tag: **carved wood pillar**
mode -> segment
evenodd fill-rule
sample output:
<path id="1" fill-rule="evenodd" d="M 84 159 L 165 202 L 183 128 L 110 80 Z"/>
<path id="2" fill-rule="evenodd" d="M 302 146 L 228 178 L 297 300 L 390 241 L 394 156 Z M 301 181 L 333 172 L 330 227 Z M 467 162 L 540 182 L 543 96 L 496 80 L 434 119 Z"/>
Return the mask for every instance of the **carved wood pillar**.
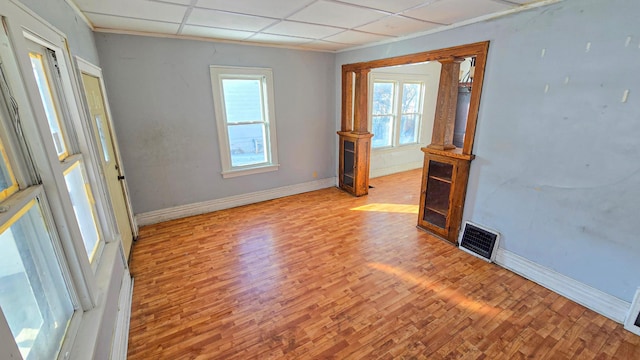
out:
<path id="1" fill-rule="evenodd" d="M 440 150 L 447 150 L 457 148 L 453 143 L 453 139 L 457 101 L 460 64 L 464 59 L 451 57 L 447 59 L 437 60 L 442 64 L 438 94 L 435 115 L 432 138 L 431 144 L 427 147 Z"/>

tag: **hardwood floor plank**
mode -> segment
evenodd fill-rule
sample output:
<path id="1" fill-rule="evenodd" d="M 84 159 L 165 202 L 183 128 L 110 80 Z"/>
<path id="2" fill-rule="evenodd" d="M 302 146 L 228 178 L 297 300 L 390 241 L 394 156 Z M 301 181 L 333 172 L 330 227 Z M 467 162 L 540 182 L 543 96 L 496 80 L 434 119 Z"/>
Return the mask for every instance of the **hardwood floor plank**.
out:
<path id="1" fill-rule="evenodd" d="M 337 189 L 331 188 L 144 227 L 133 250 L 131 271 L 135 278 L 129 340 L 129 359 L 523 359 L 625 359 L 640 358 L 640 338 L 626 331 L 619 325 L 565 298 L 496 265 L 484 262 L 416 228 L 421 171 L 417 170 L 370 180 L 373 187 L 366 197 L 356 198 Z"/>

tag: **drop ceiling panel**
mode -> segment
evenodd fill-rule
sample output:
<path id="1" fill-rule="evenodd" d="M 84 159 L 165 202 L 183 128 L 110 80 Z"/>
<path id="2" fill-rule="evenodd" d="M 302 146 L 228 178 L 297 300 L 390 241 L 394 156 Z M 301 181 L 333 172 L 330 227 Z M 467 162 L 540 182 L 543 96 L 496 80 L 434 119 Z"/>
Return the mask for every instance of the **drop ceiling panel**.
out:
<path id="1" fill-rule="evenodd" d="M 414 17 L 423 20 L 446 24 L 450 24 L 492 13 L 508 10 L 515 7 L 515 5 L 509 5 L 505 3 L 488 0 L 441 0 L 428 5 L 412 10 L 403 13 L 403 15 Z"/>
<path id="2" fill-rule="evenodd" d="M 113 0 L 107 1 L 85 0 L 76 0 L 79 7 L 88 15 L 92 13 L 107 15 L 111 15 L 150 20 L 174 22 L 179 23 L 183 20 L 187 7 L 178 5 L 155 2 L 144 0 Z"/>
<path id="3" fill-rule="evenodd" d="M 275 22 L 274 20 L 270 19 L 246 15 L 242 15 L 234 14 L 211 10 L 199 9 L 193 9 L 186 23 L 190 25 L 195 25 L 208 26 L 220 28 L 227 28 L 235 30 L 253 31 L 257 31 Z"/>
<path id="4" fill-rule="evenodd" d="M 238 0 L 234 1 L 224 0 L 198 0 L 197 7 L 241 13 L 249 14 L 268 17 L 283 18 L 302 8 L 316 0 L 272 0 L 268 1 L 262 0 Z"/>
<path id="5" fill-rule="evenodd" d="M 260 33 L 253 36 L 246 40 L 251 41 L 269 43 L 284 45 L 297 45 L 310 42 L 312 39 L 299 38 L 287 36 L 276 35 Z"/>
<path id="6" fill-rule="evenodd" d="M 90 20 L 96 28 L 111 29 L 125 30 L 156 33 L 171 34 L 176 34 L 180 25 L 181 24 L 175 23 L 159 22 L 155 21 L 135 19 L 125 18 L 116 16 L 96 14 L 87 14 Z"/>
<path id="7" fill-rule="evenodd" d="M 150 0 L 148 1 L 158 2 L 171 3 L 178 4 L 188 6 L 192 5 L 191 4 L 192 0 Z"/>
<path id="8" fill-rule="evenodd" d="M 312 42 L 300 45 L 301 47 L 309 49 L 319 50 L 336 51 L 348 48 L 353 45 L 347 44 L 342 44 L 324 41 L 320 40 L 317 40 Z"/>
<path id="9" fill-rule="evenodd" d="M 347 44 L 358 45 L 367 43 L 371 43 L 383 40 L 390 39 L 391 37 L 384 36 L 353 31 L 349 30 L 327 38 L 323 39 L 328 41 Z"/>
<path id="10" fill-rule="evenodd" d="M 289 19 L 304 22 L 348 28 L 352 28 L 363 25 L 387 15 L 384 13 L 343 4 L 324 1 L 318 1 L 305 8 L 288 18 Z"/>
<path id="11" fill-rule="evenodd" d="M 395 13 L 397 13 L 429 1 L 421 0 L 342 0 L 342 2 L 354 4 L 371 8 L 379 9 Z"/>
<path id="12" fill-rule="evenodd" d="M 185 25 L 182 30 L 181 34 L 186 35 L 202 37 L 206 37 L 215 39 L 230 40 L 245 40 L 255 32 L 240 31 L 225 29 L 206 27 L 194 25 Z"/>
<path id="13" fill-rule="evenodd" d="M 311 24 L 301 23 L 289 21 L 282 21 L 264 30 L 264 32 L 272 34 L 296 36 L 318 39 L 326 37 L 344 31 L 344 29 Z"/>
<path id="14" fill-rule="evenodd" d="M 406 35 L 412 33 L 424 31 L 437 27 L 438 25 L 426 22 L 395 16 L 389 16 L 382 19 L 366 25 L 356 28 L 359 30 L 379 34 L 398 36 Z"/>

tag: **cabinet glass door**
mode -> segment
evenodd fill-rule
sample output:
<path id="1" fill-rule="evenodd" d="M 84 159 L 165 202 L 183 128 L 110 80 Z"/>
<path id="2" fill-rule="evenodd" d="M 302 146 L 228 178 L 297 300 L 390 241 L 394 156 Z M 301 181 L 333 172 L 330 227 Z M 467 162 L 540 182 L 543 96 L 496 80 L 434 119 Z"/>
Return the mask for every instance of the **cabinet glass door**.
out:
<path id="1" fill-rule="evenodd" d="M 449 215 L 451 186 L 453 170 L 453 164 L 444 163 L 431 160 L 429 164 L 427 176 L 426 194 L 423 206 L 424 210 L 423 220 L 437 227 L 444 229 L 446 228 L 448 213 Z"/>

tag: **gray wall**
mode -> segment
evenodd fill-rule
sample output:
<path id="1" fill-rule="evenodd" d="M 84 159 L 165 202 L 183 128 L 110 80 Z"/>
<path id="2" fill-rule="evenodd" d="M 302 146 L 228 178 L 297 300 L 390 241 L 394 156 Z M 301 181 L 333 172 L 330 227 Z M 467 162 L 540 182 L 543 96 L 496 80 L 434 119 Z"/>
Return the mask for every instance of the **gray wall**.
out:
<path id="1" fill-rule="evenodd" d="M 92 30 L 88 26 L 73 10 L 65 0 L 19 0 L 38 15 L 44 19 L 66 35 L 69 42 L 70 49 L 73 55 L 79 56 L 95 65 L 99 66 L 99 61 Z"/>
<path id="2" fill-rule="evenodd" d="M 94 34 L 105 78 L 106 85 L 135 213 L 141 213 L 306 182 L 335 176 L 336 168 L 334 157 L 336 150 L 334 61 L 334 54 L 222 43 L 110 34 Z M 223 179 L 214 112 L 209 65 L 272 67 L 274 76 L 275 108 L 280 169 L 274 172 Z M 311 175 L 317 171 L 317 179 Z"/>
<path id="3" fill-rule="evenodd" d="M 636 230 L 640 212 L 640 92 L 637 66 L 640 60 L 640 24 L 637 20 L 640 4 L 637 0 L 568 0 L 550 6 L 401 42 L 342 53 L 337 56 L 336 77 L 342 64 L 394 56 L 486 40 L 491 41 L 478 121 L 474 150 L 477 159 L 472 163 L 464 218 L 501 231 L 505 249 L 621 299 L 629 302 L 640 283 L 640 243 Z M 629 101 L 621 103 L 624 89 L 630 89 Z"/>

